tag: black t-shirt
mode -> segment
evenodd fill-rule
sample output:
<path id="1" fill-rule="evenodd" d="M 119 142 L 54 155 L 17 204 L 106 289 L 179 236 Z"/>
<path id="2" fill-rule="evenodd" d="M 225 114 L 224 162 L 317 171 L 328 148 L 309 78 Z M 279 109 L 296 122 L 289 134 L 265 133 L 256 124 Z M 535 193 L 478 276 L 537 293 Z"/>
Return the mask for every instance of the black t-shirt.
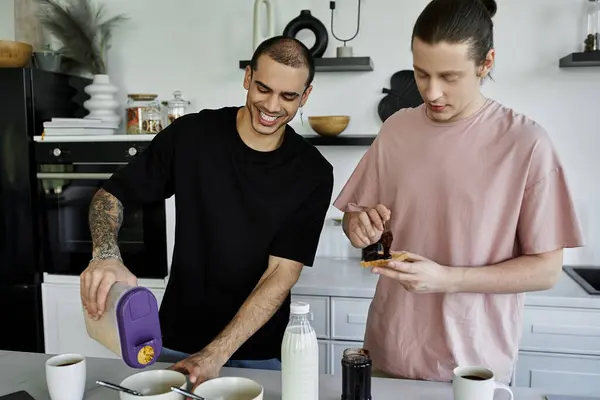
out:
<path id="1" fill-rule="evenodd" d="M 318 150 L 287 125 L 282 145 L 274 151 L 262 152 L 251 149 L 242 140 L 237 131 L 236 118 L 239 107 L 228 107 L 216 110 L 205 110 L 181 117 L 160 133 L 138 157 L 119 170 L 106 183 L 103 188 L 119 199 L 126 208 L 175 196 L 176 210 L 175 244 L 170 277 L 160 310 L 161 327 L 164 346 L 189 353 L 200 351 L 216 337 L 232 319 L 266 270 L 269 255 L 295 260 L 309 266 L 313 263 L 325 216 L 331 201 L 333 185 L 333 168 Z M 281 342 L 289 316 L 290 293 L 277 313 L 233 355 L 232 359 L 262 359 L 279 358 Z"/>

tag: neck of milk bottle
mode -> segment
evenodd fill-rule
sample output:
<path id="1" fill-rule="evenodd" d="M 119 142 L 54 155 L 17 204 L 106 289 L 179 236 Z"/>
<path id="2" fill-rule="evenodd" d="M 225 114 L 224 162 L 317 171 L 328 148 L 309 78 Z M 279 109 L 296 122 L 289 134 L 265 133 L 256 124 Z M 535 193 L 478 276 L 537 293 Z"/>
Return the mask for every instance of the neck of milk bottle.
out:
<path id="1" fill-rule="evenodd" d="M 288 327 L 294 327 L 297 334 L 298 333 L 309 333 L 312 329 L 308 317 L 309 314 L 295 314 L 291 313 Z"/>

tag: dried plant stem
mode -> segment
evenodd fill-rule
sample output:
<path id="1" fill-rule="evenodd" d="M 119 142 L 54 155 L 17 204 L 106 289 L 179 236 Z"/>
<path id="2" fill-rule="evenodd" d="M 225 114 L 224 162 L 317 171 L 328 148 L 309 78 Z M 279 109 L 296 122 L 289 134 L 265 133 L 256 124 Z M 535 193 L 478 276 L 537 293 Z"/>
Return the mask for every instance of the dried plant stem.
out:
<path id="1" fill-rule="evenodd" d="M 64 68 L 68 71 L 77 70 L 87 71 L 92 74 L 107 74 L 106 53 L 109 48 L 113 28 L 127 19 L 124 15 L 119 15 L 106 19 L 104 17 L 104 8 L 102 4 L 95 6 L 91 0 L 37 0 L 40 6 L 40 20 L 43 26 L 63 44 L 59 51 L 62 55 Z"/>

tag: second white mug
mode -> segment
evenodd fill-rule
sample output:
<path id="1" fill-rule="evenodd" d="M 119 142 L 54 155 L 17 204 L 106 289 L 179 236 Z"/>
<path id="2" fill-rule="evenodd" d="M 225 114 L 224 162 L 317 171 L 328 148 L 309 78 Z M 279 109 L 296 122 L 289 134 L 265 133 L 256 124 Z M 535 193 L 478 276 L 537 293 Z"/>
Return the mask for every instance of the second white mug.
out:
<path id="1" fill-rule="evenodd" d="M 86 359 L 82 354 L 64 354 L 55 356 L 47 360 L 45 365 L 46 373 L 46 377 L 49 394 L 52 400 L 82 400 L 85 391 L 86 379 Z"/>
<path id="2" fill-rule="evenodd" d="M 492 371 L 483 367 L 474 366 L 470 367 L 458 367 L 454 369 L 453 382 L 453 388 L 454 400 L 493 400 L 496 390 L 504 390 L 508 392 L 510 400 L 514 399 L 512 391 L 507 385 L 495 381 L 494 375 Z"/>

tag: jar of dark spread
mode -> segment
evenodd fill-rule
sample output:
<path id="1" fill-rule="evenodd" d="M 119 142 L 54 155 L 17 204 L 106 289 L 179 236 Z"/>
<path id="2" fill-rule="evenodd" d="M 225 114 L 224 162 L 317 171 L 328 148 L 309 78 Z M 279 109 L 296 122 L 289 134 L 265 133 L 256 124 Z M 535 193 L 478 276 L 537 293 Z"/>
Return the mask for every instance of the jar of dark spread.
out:
<path id="1" fill-rule="evenodd" d="M 342 391 L 341 400 L 371 400 L 371 389 L 372 361 L 367 350 L 363 349 L 355 349 L 351 348 L 344 350 L 341 362 L 342 372 Z"/>

